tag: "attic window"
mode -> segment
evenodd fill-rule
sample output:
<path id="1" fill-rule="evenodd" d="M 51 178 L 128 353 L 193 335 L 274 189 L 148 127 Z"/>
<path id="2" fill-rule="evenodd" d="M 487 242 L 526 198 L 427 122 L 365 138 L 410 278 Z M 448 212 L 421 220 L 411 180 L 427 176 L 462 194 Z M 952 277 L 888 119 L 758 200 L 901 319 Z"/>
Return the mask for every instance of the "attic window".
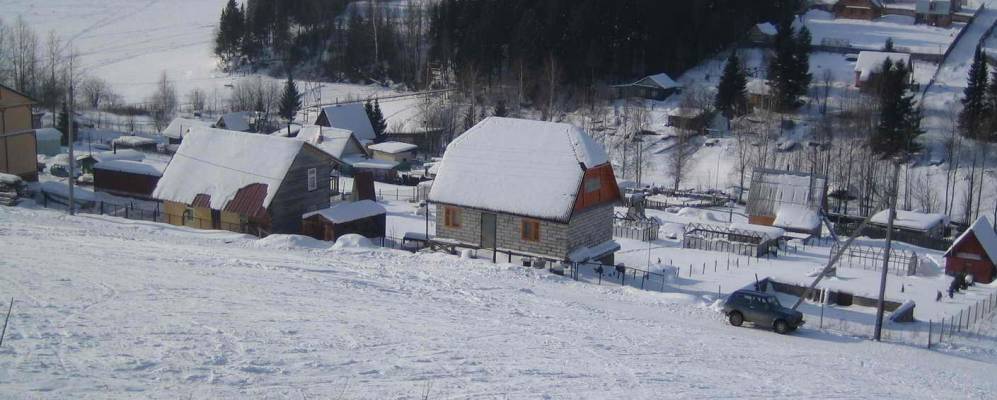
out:
<path id="1" fill-rule="evenodd" d="M 525 241 L 535 242 L 539 241 L 540 237 L 540 225 L 538 221 L 533 220 L 523 219 L 521 226 L 521 239 Z"/>
<path id="2" fill-rule="evenodd" d="M 317 178 L 317 168 L 309 168 L 307 171 L 307 186 L 309 192 L 317 190 L 318 185 Z"/>
<path id="3" fill-rule="evenodd" d="M 601 179 L 595 177 L 585 179 L 585 193 L 590 193 L 599 191 L 601 188 Z"/>

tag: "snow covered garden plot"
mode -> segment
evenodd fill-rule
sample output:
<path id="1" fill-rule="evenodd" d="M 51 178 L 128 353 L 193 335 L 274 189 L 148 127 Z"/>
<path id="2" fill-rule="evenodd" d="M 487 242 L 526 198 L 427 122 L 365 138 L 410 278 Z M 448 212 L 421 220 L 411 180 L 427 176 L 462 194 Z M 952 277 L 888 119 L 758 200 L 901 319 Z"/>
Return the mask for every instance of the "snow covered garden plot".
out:
<path id="1" fill-rule="evenodd" d="M 960 387 L 960 397 L 987 398 L 997 387 L 989 377 L 994 343 L 950 344 L 942 353 L 816 332 L 806 327 L 796 335 L 782 336 L 760 329 L 730 327 L 706 305 L 714 296 L 678 292 L 660 293 L 578 283 L 539 271 L 439 255 L 418 255 L 378 249 L 329 249 L 329 244 L 285 235 L 258 240 L 226 232 L 205 231 L 106 217 L 67 217 L 55 211 L 0 207 L 1 293 L 15 297 L 14 310 L 0 356 L 0 397 L 81 398 L 422 398 L 427 391 L 430 398 L 714 398 L 748 394 L 761 397 L 948 398 L 952 387 Z"/>

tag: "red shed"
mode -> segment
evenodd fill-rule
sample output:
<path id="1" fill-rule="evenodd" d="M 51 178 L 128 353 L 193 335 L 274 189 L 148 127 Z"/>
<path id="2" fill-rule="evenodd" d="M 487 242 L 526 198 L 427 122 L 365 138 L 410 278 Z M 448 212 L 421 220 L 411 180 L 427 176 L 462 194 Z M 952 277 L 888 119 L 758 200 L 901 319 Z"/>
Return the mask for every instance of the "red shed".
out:
<path id="1" fill-rule="evenodd" d="M 123 160 L 112 160 L 98 163 L 94 165 L 94 190 L 101 192 L 105 192 L 116 195 L 143 198 L 151 198 L 151 195 L 163 173 L 164 165 Z"/>
<path id="2" fill-rule="evenodd" d="M 957 239 L 944 255 L 946 260 L 946 274 L 953 275 L 960 272 L 971 274 L 976 282 L 989 283 L 994 280 L 996 271 L 995 262 L 997 258 L 997 237 L 991 224 L 985 216 L 981 216 L 972 226 Z"/>

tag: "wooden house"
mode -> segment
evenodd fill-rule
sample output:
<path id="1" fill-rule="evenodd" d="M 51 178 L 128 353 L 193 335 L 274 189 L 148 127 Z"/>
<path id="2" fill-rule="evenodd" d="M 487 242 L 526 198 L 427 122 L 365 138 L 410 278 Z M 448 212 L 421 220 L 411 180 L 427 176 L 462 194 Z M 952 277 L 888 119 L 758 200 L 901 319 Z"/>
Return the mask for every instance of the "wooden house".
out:
<path id="1" fill-rule="evenodd" d="M 335 158 L 313 145 L 301 140 L 263 135 L 250 135 L 225 130 L 198 128 L 190 131 L 185 137 L 156 187 L 152 197 L 164 201 L 163 211 L 169 223 L 207 229 L 221 229 L 263 236 L 272 233 L 301 233 L 302 214 L 330 207 L 330 175 Z"/>
<path id="2" fill-rule="evenodd" d="M 38 177 L 37 162 L 37 144 L 34 129 L 32 109 L 35 101 L 26 95 L 6 86 L 0 85 L 0 173 L 4 173 L 18 176 L 26 181 L 37 181 Z"/>
<path id="3" fill-rule="evenodd" d="M 748 42 L 757 46 L 768 46 L 773 44 L 777 31 L 777 27 L 773 24 L 769 22 L 765 22 L 754 25 L 748 32 Z"/>
<path id="4" fill-rule="evenodd" d="M 417 145 L 400 142 L 384 142 L 368 146 L 372 156 L 375 159 L 400 163 L 406 163 L 416 160 L 416 155 Z"/>
<path id="5" fill-rule="evenodd" d="M 982 216 L 965 232 L 959 236 L 945 254 L 945 274 L 954 275 L 961 272 L 971 274 L 976 282 L 985 283 L 991 283 L 997 274 L 997 235 L 987 217 Z"/>
<path id="6" fill-rule="evenodd" d="M 832 6 L 832 11 L 836 18 L 841 18 L 867 20 L 874 20 L 880 18 L 883 14 L 885 8 L 881 0 L 840 0 Z"/>
<path id="7" fill-rule="evenodd" d="M 854 70 L 855 75 L 855 79 L 854 83 L 855 87 L 865 90 L 874 90 L 876 86 L 875 83 L 882 72 L 883 65 L 887 61 L 894 63 L 900 62 L 906 65 L 909 71 L 913 69 L 913 64 L 910 54 L 893 52 L 869 51 L 861 51 L 858 56 Z M 913 74 L 909 75 L 913 80 Z"/>
<path id="8" fill-rule="evenodd" d="M 340 236 L 348 234 L 358 234 L 368 238 L 384 238 L 386 230 L 386 212 L 385 208 L 372 200 L 363 200 L 355 202 L 350 202 L 337 204 L 329 208 L 304 214 L 302 225 L 302 234 L 319 240 L 336 241 Z"/>
<path id="9" fill-rule="evenodd" d="M 645 77 L 635 82 L 611 86 L 615 91 L 617 98 L 640 98 L 654 100 L 664 100 L 681 89 L 681 85 L 677 83 L 665 73 L 661 73 Z"/>
<path id="10" fill-rule="evenodd" d="M 620 198 L 620 191 L 604 148 L 579 128 L 566 124 L 494 117 L 482 121 L 460 136 L 448 146 L 429 194 L 429 201 L 436 206 L 436 239 L 475 248 L 490 249 L 529 257 L 576 262 L 595 260 L 612 264 L 614 252 L 620 248 L 613 240 L 613 207 Z"/>
<path id="11" fill-rule="evenodd" d="M 707 125 L 709 115 L 702 110 L 694 108 L 678 108 L 670 111 L 667 115 L 667 125 L 679 129 L 696 132 L 701 132 Z"/>
<path id="12" fill-rule="evenodd" d="M 367 144 L 372 143 L 375 139 L 375 132 L 363 104 L 357 103 L 344 104 L 324 107 L 316 119 L 314 125 L 343 129 L 351 131 L 361 143 Z"/>
<path id="13" fill-rule="evenodd" d="M 164 164 L 122 160 L 99 162 L 93 166 L 94 190 L 98 192 L 105 192 L 113 195 L 140 198 L 151 198 L 152 195 L 165 168 Z"/>
<path id="14" fill-rule="evenodd" d="M 961 0 L 918 0 L 915 7 L 915 23 L 943 27 L 948 27 L 952 25 L 956 12 L 960 11 L 962 6 Z"/>

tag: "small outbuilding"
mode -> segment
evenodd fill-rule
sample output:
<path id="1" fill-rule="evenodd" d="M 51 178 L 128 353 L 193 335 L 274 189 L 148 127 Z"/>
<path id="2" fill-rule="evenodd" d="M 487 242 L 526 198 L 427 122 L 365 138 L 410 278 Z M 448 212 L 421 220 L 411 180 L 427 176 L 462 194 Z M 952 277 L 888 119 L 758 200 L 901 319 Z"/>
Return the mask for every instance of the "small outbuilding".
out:
<path id="1" fill-rule="evenodd" d="M 36 145 L 37 155 L 53 156 L 60 153 L 62 150 L 62 134 L 59 130 L 52 128 L 35 129 Z"/>
<path id="2" fill-rule="evenodd" d="M 635 82 L 631 83 L 612 86 L 616 93 L 616 98 L 641 98 L 653 100 L 664 100 L 681 89 L 681 86 L 665 73 L 661 73 L 645 77 Z"/>
<path id="3" fill-rule="evenodd" d="M 206 121 L 188 118 L 179 118 L 179 117 L 172 120 L 170 124 L 161 132 L 168 140 L 168 144 L 179 144 L 187 133 L 194 127 L 211 127 L 211 123 Z"/>
<path id="4" fill-rule="evenodd" d="M 335 241 L 341 236 L 348 234 L 358 234 L 368 238 L 381 238 L 385 236 L 386 228 L 386 211 L 384 207 L 372 200 L 362 200 L 357 202 L 341 203 L 325 209 L 303 214 L 302 234 L 320 240 Z"/>
<path id="5" fill-rule="evenodd" d="M 897 210 L 895 219 L 893 224 L 894 232 L 894 238 L 901 241 L 908 241 L 920 239 L 940 239 L 944 237 L 949 218 L 945 214 L 935 213 L 925 213 L 901 210 Z M 885 235 L 889 220 L 889 210 L 882 210 L 874 215 L 869 223 L 874 235 L 876 230 L 880 231 L 880 235 Z"/>
<path id="6" fill-rule="evenodd" d="M 773 221 L 772 226 L 783 229 L 789 232 L 804 234 L 813 237 L 819 237 L 821 232 L 821 220 L 817 211 L 802 205 L 794 204 L 785 204 L 780 206 Z"/>
<path id="7" fill-rule="evenodd" d="M 765 22 L 754 25 L 749 31 L 748 38 L 750 43 L 760 46 L 767 46 L 772 44 L 777 33 L 777 29 L 775 25 L 769 22 Z"/>
<path id="8" fill-rule="evenodd" d="M 406 163 L 415 160 L 418 145 L 400 142 L 384 142 L 367 146 L 371 152 L 374 159 L 397 162 L 400 163 Z"/>
<path id="9" fill-rule="evenodd" d="M 831 8 L 836 18 L 856 19 L 865 20 L 873 20 L 879 18 L 883 15 L 885 8 L 881 0 L 840 0 Z"/>
<path id="10" fill-rule="evenodd" d="M 165 165 L 161 164 L 122 160 L 114 160 L 98 163 L 93 168 L 94 190 L 98 192 L 104 192 L 114 195 L 141 198 L 145 199 L 151 197 L 165 169 Z"/>
<path id="11" fill-rule="evenodd" d="M 972 275 L 974 280 L 981 283 L 991 283 L 997 275 L 997 237 L 989 220 L 984 216 L 980 216 L 973 225 L 957 238 L 944 255 L 945 259 L 945 270 L 947 275 L 954 275 L 962 272 Z"/>

